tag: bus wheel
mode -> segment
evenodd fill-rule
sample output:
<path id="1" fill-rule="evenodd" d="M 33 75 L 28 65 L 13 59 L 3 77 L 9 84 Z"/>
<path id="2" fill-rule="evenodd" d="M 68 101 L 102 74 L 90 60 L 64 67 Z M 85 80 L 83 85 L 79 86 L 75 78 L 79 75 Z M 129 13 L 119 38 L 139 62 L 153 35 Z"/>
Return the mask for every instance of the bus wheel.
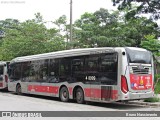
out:
<path id="1" fill-rule="evenodd" d="M 60 90 L 60 98 L 62 102 L 68 102 L 69 98 L 69 93 L 67 88 L 66 87 L 62 87 Z"/>
<path id="2" fill-rule="evenodd" d="M 21 89 L 21 85 L 18 84 L 16 87 L 16 92 L 19 96 L 20 95 L 22 94 Z"/>
<path id="3" fill-rule="evenodd" d="M 84 103 L 84 93 L 82 89 L 80 88 L 79 87 L 76 91 L 76 99 L 77 103 L 81 104 Z"/>

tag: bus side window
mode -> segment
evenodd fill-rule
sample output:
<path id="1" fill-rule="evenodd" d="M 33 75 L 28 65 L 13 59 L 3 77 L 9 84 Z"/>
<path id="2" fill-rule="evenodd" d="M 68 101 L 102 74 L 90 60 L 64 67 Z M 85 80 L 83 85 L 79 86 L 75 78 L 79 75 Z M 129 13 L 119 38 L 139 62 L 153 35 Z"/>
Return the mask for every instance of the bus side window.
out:
<path id="1" fill-rule="evenodd" d="M 72 62 L 72 72 L 74 73 L 75 72 L 82 71 L 84 66 L 84 62 L 83 59 L 73 59 Z"/>
<path id="2" fill-rule="evenodd" d="M 48 59 L 46 60 L 41 60 L 33 61 L 31 62 L 31 66 L 29 76 L 29 80 L 35 82 L 47 82 L 48 78 Z"/>
<path id="3" fill-rule="evenodd" d="M 84 57 L 75 57 L 74 59 L 73 57 L 72 64 L 72 78 L 73 82 L 84 82 L 85 81 L 85 77 L 84 64 Z"/>
<path id="4" fill-rule="evenodd" d="M 59 75 L 60 79 L 58 80 L 63 81 L 71 81 L 71 58 L 64 58 L 60 59 L 60 61 L 59 69 L 60 69 Z"/>
<path id="5" fill-rule="evenodd" d="M 48 64 L 49 60 L 47 58 L 46 60 L 42 60 L 41 59 L 39 72 L 40 76 L 40 81 L 43 82 L 48 82 Z"/>
<path id="6" fill-rule="evenodd" d="M 49 68 L 48 73 L 49 71 L 48 78 L 48 82 L 51 83 L 58 82 L 58 78 L 59 68 L 59 60 L 57 59 L 50 59 L 49 66 L 48 70 Z"/>
<path id="7" fill-rule="evenodd" d="M 4 72 L 3 66 L 0 66 L 0 81 L 4 80 L 3 79 L 3 76 L 2 76 Z"/>
<path id="8" fill-rule="evenodd" d="M 109 53 L 101 56 L 101 61 L 99 66 L 100 66 L 99 70 L 101 74 L 101 77 L 99 78 L 102 84 L 113 85 L 117 84 L 117 72 L 118 66 L 117 53 Z"/>
<path id="9" fill-rule="evenodd" d="M 36 60 L 38 61 L 26 62 L 22 63 L 22 81 L 31 82 L 45 82 L 47 81 L 48 71 L 48 61 L 46 60 Z"/>
<path id="10" fill-rule="evenodd" d="M 97 73 L 98 72 L 98 68 L 99 56 L 98 55 L 94 56 L 90 55 L 92 56 L 90 56 L 87 58 L 86 58 L 85 62 L 86 60 L 86 70 L 91 73 L 95 73 L 96 72 Z"/>
<path id="11" fill-rule="evenodd" d="M 27 82 L 29 82 L 30 81 L 29 76 L 31 67 L 30 62 L 23 62 L 22 65 L 22 81 Z"/>
<path id="12" fill-rule="evenodd" d="M 22 73 L 21 68 L 21 63 L 14 63 L 16 64 L 13 64 L 9 67 L 11 67 L 10 76 L 10 78 L 14 80 L 20 80 L 21 76 L 21 71 Z"/>
<path id="13" fill-rule="evenodd" d="M 42 80 L 42 78 L 40 72 L 40 67 L 41 63 L 40 62 L 42 61 L 38 60 L 36 61 L 31 61 L 29 74 L 29 78 L 28 78 L 30 82 L 41 82 Z"/>
<path id="14" fill-rule="evenodd" d="M 1 65 L 0 68 L 0 75 L 3 75 L 4 69 L 3 65 Z"/>

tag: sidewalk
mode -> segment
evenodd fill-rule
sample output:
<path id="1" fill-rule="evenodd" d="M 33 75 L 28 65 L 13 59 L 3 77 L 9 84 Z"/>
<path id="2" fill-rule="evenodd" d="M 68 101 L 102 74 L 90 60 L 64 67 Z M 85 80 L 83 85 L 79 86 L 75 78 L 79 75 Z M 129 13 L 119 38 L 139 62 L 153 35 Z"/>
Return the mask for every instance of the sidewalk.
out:
<path id="1" fill-rule="evenodd" d="M 144 102 L 144 100 L 137 100 L 133 101 L 129 101 L 129 104 L 144 105 L 151 106 L 160 107 L 160 101 L 158 102 Z M 160 94 L 158 94 L 156 95 L 154 96 L 157 97 L 160 99 Z"/>

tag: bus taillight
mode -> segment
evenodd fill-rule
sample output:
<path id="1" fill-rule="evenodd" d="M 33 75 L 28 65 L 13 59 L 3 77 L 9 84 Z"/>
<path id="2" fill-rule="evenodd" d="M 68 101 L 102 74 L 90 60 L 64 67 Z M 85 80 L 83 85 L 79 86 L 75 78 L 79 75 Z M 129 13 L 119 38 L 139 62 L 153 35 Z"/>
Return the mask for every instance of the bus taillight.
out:
<path id="1" fill-rule="evenodd" d="M 5 75 L 5 80 L 6 84 L 8 81 L 8 77 L 9 76 Z"/>
<path id="2" fill-rule="evenodd" d="M 127 80 L 125 76 L 121 75 L 121 91 L 126 94 L 128 91 L 128 89 Z"/>

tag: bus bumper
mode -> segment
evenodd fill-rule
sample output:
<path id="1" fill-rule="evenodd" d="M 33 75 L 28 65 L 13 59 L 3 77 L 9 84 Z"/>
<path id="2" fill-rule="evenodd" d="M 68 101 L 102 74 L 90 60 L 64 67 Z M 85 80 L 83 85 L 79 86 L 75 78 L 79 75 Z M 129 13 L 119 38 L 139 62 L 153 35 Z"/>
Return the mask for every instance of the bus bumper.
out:
<path id="1" fill-rule="evenodd" d="M 149 92 L 141 93 L 134 93 L 130 92 L 125 95 L 123 95 L 122 100 L 136 100 L 148 98 L 151 98 L 155 96 L 153 91 Z"/>

